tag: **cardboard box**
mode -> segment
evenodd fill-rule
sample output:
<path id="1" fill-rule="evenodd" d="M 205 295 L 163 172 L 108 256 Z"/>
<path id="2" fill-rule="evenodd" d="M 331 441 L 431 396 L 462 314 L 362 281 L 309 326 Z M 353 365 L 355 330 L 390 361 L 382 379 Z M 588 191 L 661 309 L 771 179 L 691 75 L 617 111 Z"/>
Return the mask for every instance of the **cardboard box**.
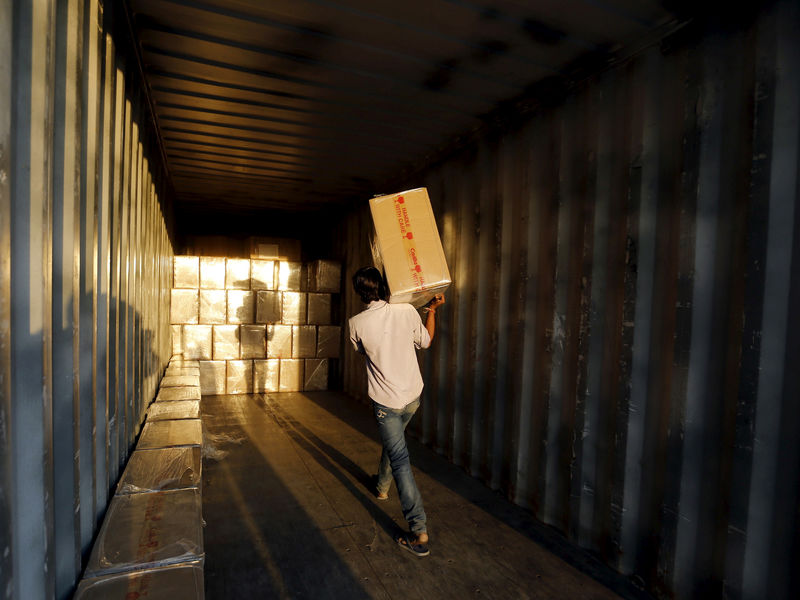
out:
<path id="1" fill-rule="evenodd" d="M 176 489 L 198 488 L 201 483 L 201 449 L 197 447 L 174 447 L 168 448 L 137 450 L 132 453 L 116 489 L 118 495 Z M 159 408 L 182 404 L 180 401 L 171 403 L 160 403 L 152 405 L 151 410 L 155 407 Z M 198 401 L 192 401 L 193 406 L 199 405 Z"/>
<path id="2" fill-rule="evenodd" d="M 219 257 L 200 257 L 200 288 L 205 289 L 215 289 L 220 290 L 225 289 L 226 269 L 226 259 Z"/>
<path id="3" fill-rule="evenodd" d="M 282 292 L 276 291 L 258 291 L 256 305 L 256 323 L 276 323 L 280 322 L 282 314 Z"/>
<path id="4" fill-rule="evenodd" d="M 171 387 L 160 389 L 156 398 L 156 402 L 167 402 L 189 400 L 200 400 L 201 396 L 200 387 L 189 386 L 191 387 Z"/>
<path id="5" fill-rule="evenodd" d="M 269 260 L 251 259 L 251 289 L 256 290 L 275 290 L 275 261 Z"/>
<path id="6" fill-rule="evenodd" d="M 182 332 L 182 325 L 171 325 L 172 345 L 172 351 L 173 355 L 183 355 Z"/>
<path id="7" fill-rule="evenodd" d="M 95 542 L 84 574 L 86 578 L 113 573 L 203 559 L 203 544 L 200 490 L 196 488 L 184 489 L 139 494 L 117 495 L 112 499 Z"/>
<path id="8" fill-rule="evenodd" d="M 304 386 L 304 391 L 322 391 L 327 390 L 328 384 L 328 359 L 305 359 Z"/>
<path id="9" fill-rule="evenodd" d="M 307 293 L 307 322 L 311 325 L 327 325 L 331 324 L 331 317 L 332 303 L 331 294 L 327 293 Z"/>
<path id="10" fill-rule="evenodd" d="M 200 297 L 199 320 L 200 324 L 225 324 L 227 315 L 227 296 L 225 290 L 209 290 L 203 289 L 199 291 Z"/>
<path id="11" fill-rule="evenodd" d="M 227 374 L 225 361 L 221 360 L 217 361 L 200 361 L 200 385 L 202 395 L 222 395 L 226 393 L 226 382 Z"/>
<path id="12" fill-rule="evenodd" d="M 297 262 L 280 261 L 277 276 L 277 289 L 283 291 L 300 291 L 303 289 L 302 282 L 302 275 L 303 269 L 301 263 Z"/>
<path id="13" fill-rule="evenodd" d="M 231 360 L 227 362 L 227 371 L 226 394 L 245 394 L 253 392 L 253 360 Z"/>
<path id="14" fill-rule="evenodd" d="M 278 392 L 280 383 L 280 359 L 268 359 L 266 360 L 254 360 L 254 393 Z"/>
<path id="15" fill-rule="evenodd" d="M 199 375 L 190 375 L 186 376 L 166 376 L 161 379 L 159 386 L 161 388 L 194 386 L 199 387 L 200 384 L 199 379 Z"/>
<path id="16" fill-rule="evenodd" d="M 387 280 L 390 293 L 389 301 L 393 303 L 407 302 L 417 307 L 423 306 L 437 293 L 441 293 L 449 287 L 451 280 L 426 187 L 371 199 L 369 203 L 375 230 L 376 244 Z"/>
<path id="17" fill-rule="evenodd" d="M 193 288 L 195 289 L 199 287 L 199 257 L 195 256 L 174 256 L 173 281 L 173 288 Z"/>
<path id="18" fill-rule="evenodd" d="M 316 355 L 316 338 L 317 328 L 313 326 L 292 326 L 293 335 L 292 338 L 292 358 L 314 358 Z"/>
<path id="19" fill-rule="evenodd" d="M 288 325 L 297 325 L 306 324 L 307 305 L 307 294 L 299 292 L 282 292 L 282 314 L 281 323 Z"/>
<path id="20" fill-rule="evenodd" d="M 304 361 L 300 359 L 283 359 L 280 365 L 280 381 L 279 392 L 294 392 L 303 390 Z"/>
<path id="21" fill-rule="evenodd" d="M 174 600 L 204 600 L 204 590 L 203 559 L 189 562 L 182 562 L 176 565 L 120 573 L 81 580 L 72 600 L 103 600 L 145 598 L 155 598 L 152 594 L 157 593 L 159 597 Z"/>
<path id="22" fill-rule="evenodd" d="M 227 259 L 226 264 L 226 289 L 233 289 L 250 290 L 250 259 Z"/>
<path id="23" fill-rule="evenodd" d="M 340 353 L 341 329 L 339 326 L 319 326 L 317 338 L 317 358 L 338 358 Z"/>
<path id="24" fill-rule="evenodd" d="M 176 420 L 146 422 L 137 444 L 137 449 L 158 448 L 181 446 L 202 446 L 202 428 L 200 419 L 184 419 Z"/>
<path id="25" fill-rule="evenodd" d="M 182 334 L 183 358 L 188 359 L 207 360 L 212 358 L 212 325 L 184 325 L 182 328 Z M 171 360 L 170 367 L 174 364 L 181 364 L 185 365 L 187 363 L 173 363 Z"/>
<path id="26" fill-rule="evenodd" d="M 298 262 L 301 260 L 301 242 L 295 239 L 272 237 L 255 236 L 248 238 L 247 243 L 249 250 L 249 256 L 252 258 L 262 258 Z"/>
<path id="27" fill-rule="evenodd" d="M 165 420 L 188 419 L 196 419 L 200 418 L 199 405 L 199 401 L 195 400 L 182 400 L 184 401 L 162 402 L 155 402 L 150 405 L 147 411 L 147 418 L 148 422 Z"/>
<path id="28" fill-rule="evenodd" d="M 267 326 L 267 358 L 291 358 L 292 348 L 292 326 L 269 324 Z"/>
<path id="29" fill-rule="evenodd" d="M 228 324 L 251 323 L 255 322 L 255 293 L 251 291 L 237 290 L 228 290 L 227 295 L 227 320 Z"/>
<path id="30" fill-rule="evenodd" d="M 318 260 L 308 264 L 308 290 L 318 292 L 339 293 L 341 290 L 341 265 L 338 261 L 324 260 Z"/>
<path id="31" fill-rule="evenodd" d="M 171 324 L 197 324 L 199 311 L 199 298 L 197 289 L 171 289 L 171 303 L 170 320 Z"/>
<path id="32" fill-rule="evenodd" d="M 240 351 L 242 359 L 261 359 L 265 358 L 266 325 L 240 325 Z"/>
<path id="33" fill-rule="evenodd" d="M 239 329 L 239 325 L 215 325 L 213 335 L 213 360 L 236 360 L 240 358 L 240 350 Z"/>

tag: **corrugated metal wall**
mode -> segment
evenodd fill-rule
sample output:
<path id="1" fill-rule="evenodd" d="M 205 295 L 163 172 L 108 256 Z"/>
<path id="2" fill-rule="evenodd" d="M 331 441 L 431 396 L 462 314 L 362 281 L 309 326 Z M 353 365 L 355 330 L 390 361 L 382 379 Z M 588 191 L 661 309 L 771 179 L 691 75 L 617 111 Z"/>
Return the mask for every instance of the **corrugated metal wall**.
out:
<path id="1" fill-rule="evenodd" d="M 439 317 L 435 347 L 422 355 L 427 391 L 415 427 L 422 440 L 590 550 L 658 596 L 754 598 L 795 598 L 798 592 L 800 450 L 796 428 L 800 422 L 800 317 L 800 211 L 798 207 L 800 44 L 797 2 L 782 2 L 750 25 L 683 30 L 594 80 L 578 85 L 555 105 L 538 107 L 524 126 L 468 149 L 405 186 L 428 186 L 455 284 Z M 371 227 L 367 209 L 350 217 L 339 244 L 348 278 L 357 267 L 370 262 L 367 239 Z M 344 389 L 363 398 L 366 391 L 363 361 L 347 348 L 343 362 Z M 348 317 L 363 308 L 349 289 L 343 310 Z"/>
<path id="2" fill-rule="evenodd" d="M 162 208 L 165 180 L 134 61 L 129 64 L 116 48 L 125 19 L 112 28 L 114 3 L 82 0 L 16 2 L 0 0 L 0 135 L 0 458 L 0 578 L 3 598 L 69 598 L 104 511 L 110 491 L 127 456 L 170 353 L 169 302 L 172 250 L 169 219 Z"/>

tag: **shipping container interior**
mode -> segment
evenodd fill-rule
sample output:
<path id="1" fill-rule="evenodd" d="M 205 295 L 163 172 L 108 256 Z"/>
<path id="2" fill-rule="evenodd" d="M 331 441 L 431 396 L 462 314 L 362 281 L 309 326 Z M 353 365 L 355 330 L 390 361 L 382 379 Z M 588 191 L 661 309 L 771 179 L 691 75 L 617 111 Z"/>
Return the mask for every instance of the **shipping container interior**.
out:
<path id="1" fill-rule="evenodd" d="M 800 280 L 800 4 L 795 0 L 738 3 L 643 0 L 271 0 L 0 0 L 0 201 L 0 596 L 10 599 L 69 598 L 92 571 L 105 517 L 138 500 L 120 481 L 132 458 L 180 407 L 158 405 L 159 394 L 192 406 L 191 435 L 200 435 L 195 393 L 210 410 L 252 411 L 247 399 L 266 405 L 275 435 L 320 436 L 303 415 L 352 415 L 368 403 L 365 363 L 348 342 L 347 320 L 365 307 L 349 285 L 353 272 L 374 262 L 371 197 L 426 187 L 451 279 L 431 350 L 418 354 L 426 389 L 409 433 L 419 447 L 530 517 L 563 552 L 594 561 L 625 584 L 616 592 L 660 598 L 798 598 L 800 590 Z M 202 541 L 195 552 L 158 575 L 202 594 Z M 159 494 L 184 515 L 199 515 L 200 482 Z M 320 264 L 335 265 L 336 286 L 324 286 L 313 274 Z M 511 586 L 486 592 L 489 597 L 540 596 Z M 219 283 L 204 284 L 202 268 L 223 264 Z M 392 596 L 364 583 L 364 597 Z M 326 445 L 331 470 L 339 450 Z"/>

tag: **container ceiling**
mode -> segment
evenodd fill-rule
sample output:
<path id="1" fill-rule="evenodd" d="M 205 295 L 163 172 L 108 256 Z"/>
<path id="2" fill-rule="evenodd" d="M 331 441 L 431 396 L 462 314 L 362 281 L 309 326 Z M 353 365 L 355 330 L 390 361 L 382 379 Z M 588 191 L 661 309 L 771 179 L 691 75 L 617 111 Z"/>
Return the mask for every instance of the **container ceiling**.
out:
<path id="1" fill-rule="evenodd" d="M 293 212 L 367 198 L 377 192 L 391 192 L 383 187 L 470 137 L 506 104 L 530 96 L 537 82 L 569 82 L 588 58 L 601 67 L 610 55 L 633 51 L 675 24 L 675 17 L 658 2 L 629 0 L 286 0 L 128 0 L 130 12 L 179 210 L 212 214 L 216 211 L 288 210 Z"/>

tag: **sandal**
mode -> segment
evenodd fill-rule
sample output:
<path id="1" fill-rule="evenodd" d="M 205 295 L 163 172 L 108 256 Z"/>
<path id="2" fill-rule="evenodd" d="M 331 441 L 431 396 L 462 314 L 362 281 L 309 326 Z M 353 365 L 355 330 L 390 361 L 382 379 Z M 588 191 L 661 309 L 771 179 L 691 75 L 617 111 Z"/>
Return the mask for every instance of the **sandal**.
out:
<path id="1" fill-rule="evenodd" d="M 416 538 L 409 534 L 404 532 L 396 535 L 395 538 L 395 542 L 402 548 L 421 558 L 430 554 L 427 544 L 417 543 L 412 543 Z"/>

